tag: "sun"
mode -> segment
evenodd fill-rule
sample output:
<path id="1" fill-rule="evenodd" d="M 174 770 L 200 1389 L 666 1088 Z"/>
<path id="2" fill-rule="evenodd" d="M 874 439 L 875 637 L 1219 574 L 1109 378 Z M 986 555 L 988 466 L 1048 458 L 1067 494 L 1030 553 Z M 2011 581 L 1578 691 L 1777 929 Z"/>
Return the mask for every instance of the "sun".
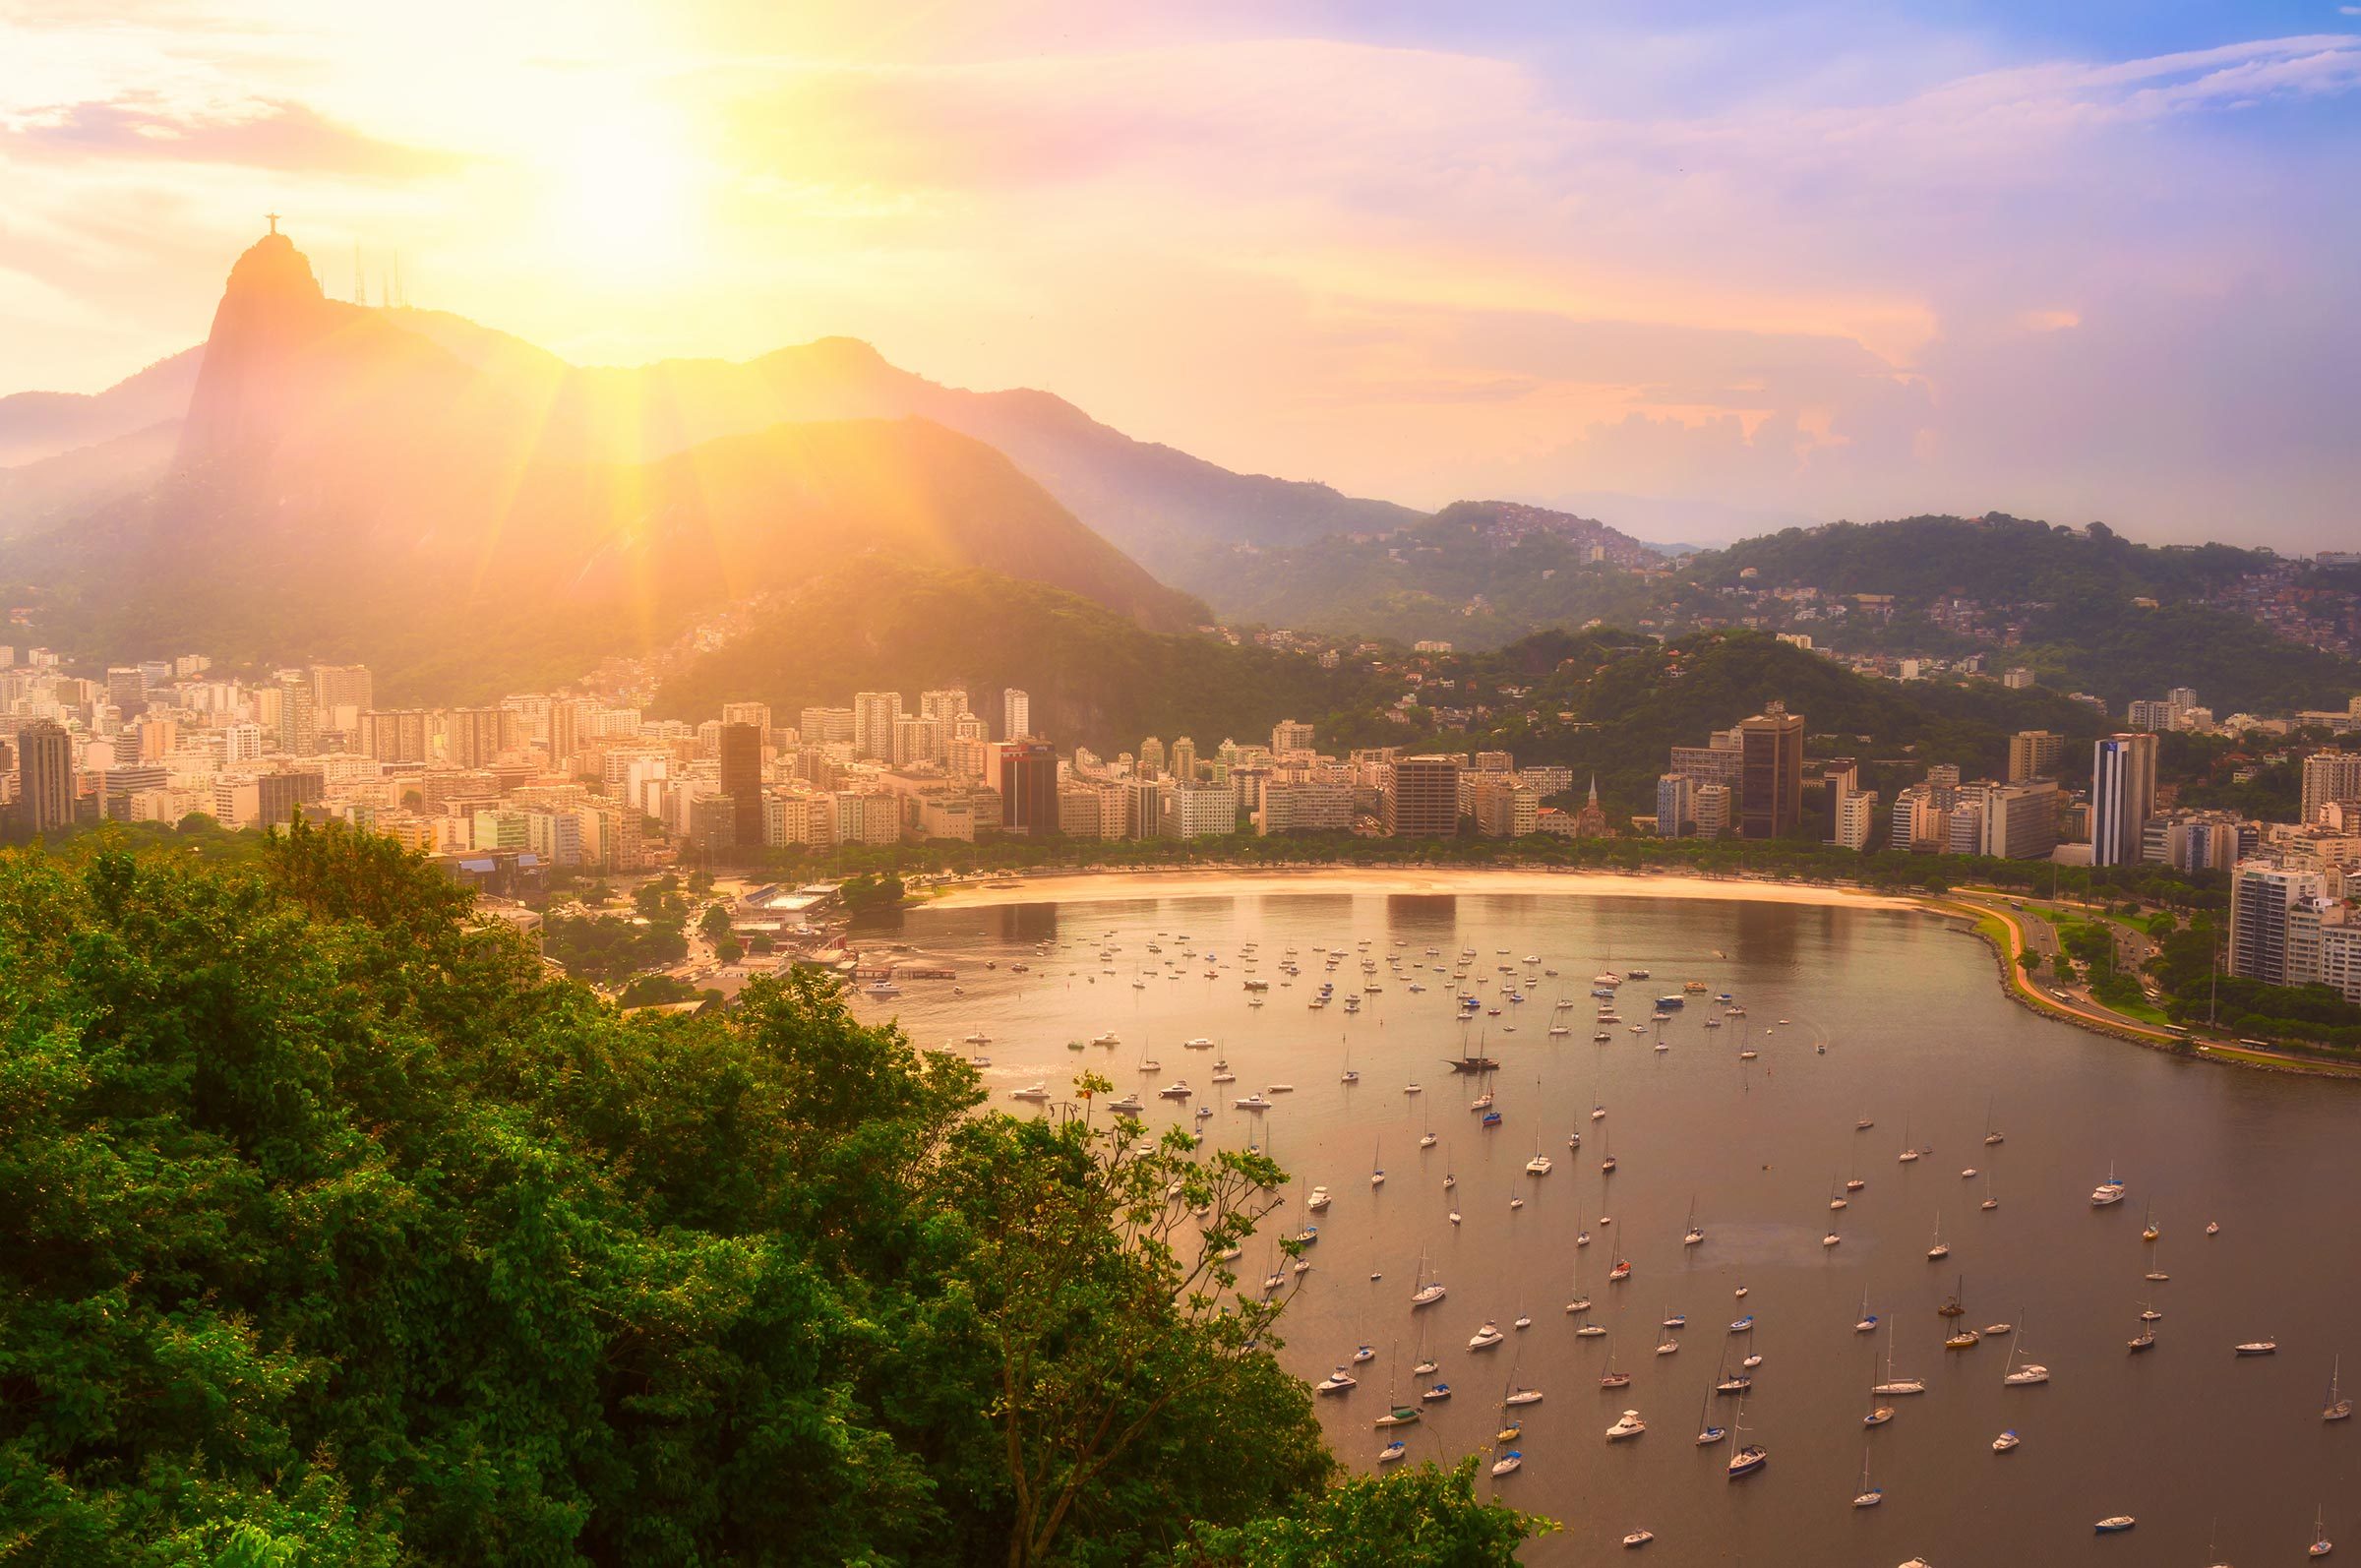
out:
<path id="1" fill-rule="evenodd" d="M 686 254 L 696 217 L 697 168 L 676 133 L 657 116 L 619 113 L 578 127 L 553 145 L 546 166 L 549 226 L 582 271 L 636 275 L 663 271 Z"/>

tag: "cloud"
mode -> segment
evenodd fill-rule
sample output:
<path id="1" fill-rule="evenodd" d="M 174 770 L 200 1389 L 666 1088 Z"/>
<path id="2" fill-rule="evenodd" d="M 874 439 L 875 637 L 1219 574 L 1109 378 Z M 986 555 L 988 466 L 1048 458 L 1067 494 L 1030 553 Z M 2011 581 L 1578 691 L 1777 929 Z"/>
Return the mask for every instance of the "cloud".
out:
<path id="1" fill-rule="evenodd" d="M 234 165 L 271 170 L 381 180 L 399 180 L 453 172 L 468 161 L 458 154 L 387 143 L 334 122 L 299 102 L 261 100 L 227 112 L 198 113 L 171 109 L 151 99 L 133 98 L 109 102 L 91 101 L 32 109 L 13 116 L 13 128 L 0 137 L 0 150 L 38 157 L 158 160 Z"/>

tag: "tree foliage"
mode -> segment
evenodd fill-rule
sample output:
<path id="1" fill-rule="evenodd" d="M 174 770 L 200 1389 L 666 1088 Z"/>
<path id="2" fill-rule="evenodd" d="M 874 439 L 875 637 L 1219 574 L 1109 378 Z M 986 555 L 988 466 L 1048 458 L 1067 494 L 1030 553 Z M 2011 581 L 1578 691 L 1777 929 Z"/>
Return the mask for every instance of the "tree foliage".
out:
<path id="1" fill-rule="evenodd" d="M 552 979 L 524 942 L 390 841 L 297 824 L 246 868 L 211 868 L 94 836 L 76 855 L 0 855 L 0 1539 L 17 1562 L 387 1563 L 453 1561 L 1126 1562 L 1311 1501 L 1330 1472 L 1304 1390 L 1270 1359 L 1267 1315 L 1205 1265 L 1195 1237 L 1243 1235 L 1280 1176 L 1266 1161 L 1210 1156 L 1097 1118 L 1016 1120 L 985 1110 L 970 1066 L 851 1019 L 829 981 L 800 974 L 751 984 L 733 1009 L 627 1017 L 580 985 Z"/>

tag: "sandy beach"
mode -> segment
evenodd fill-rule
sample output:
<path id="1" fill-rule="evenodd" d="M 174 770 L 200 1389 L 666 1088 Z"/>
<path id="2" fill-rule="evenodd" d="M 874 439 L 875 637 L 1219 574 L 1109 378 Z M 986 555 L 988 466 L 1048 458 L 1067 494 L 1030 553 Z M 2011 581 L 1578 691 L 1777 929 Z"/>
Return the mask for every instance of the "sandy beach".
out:
<path id="1" fill-rule="evenodd" d="M 1914 898 L 1813 883 L 1664 874 L 1468 869 L 1389 869 L 1337 867 L 1289 870 L 1205 869 L 1153 872 L 1071 872 L 993 878 L 936 890 L 925 901 L 931 907 L 961 909 L 1043 902 L 1097 903 L 1170 897 L 1373 894 L 1395 895 L 1479 894 L 1532 896 L 1681 898 L 1904 910 L 1927 907 Z"/>

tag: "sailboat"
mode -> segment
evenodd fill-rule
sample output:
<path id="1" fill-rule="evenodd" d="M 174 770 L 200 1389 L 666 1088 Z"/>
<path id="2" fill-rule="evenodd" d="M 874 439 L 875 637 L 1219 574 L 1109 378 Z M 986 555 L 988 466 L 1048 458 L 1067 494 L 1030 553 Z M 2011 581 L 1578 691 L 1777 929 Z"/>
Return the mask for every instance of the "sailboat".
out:
<path id="1" fill-rule="evenodd" d="M 1527 1388 L 1516 1380 L 1520 1363 L 1512 1363 L 1511 1373 L 1501 1403 L 1504 1410 L 1538 1403 L 1544 1398 L 1540 1390 Z"/>
<path id="2" fill-rule="evenodd" d="M 2130 1353 L 2137 1354 L 2152 1349 L 2156 1342 L 2156 1336 L 2152 1324 L 2154 1320 L 2145 1309 L 2139 1321 L 2140 1325 L 2133 1338 L 2126 1342 Z"/>
<path id="3" fill-rule="evenodd" d="M 1842 1210 L 1847 1207 L 1848 1201 L 1842 1192 L 1839 1178 L 1832 1174 L 1828 1205 L 1831 1212 Z"/>
<path id="4" fill-rule="evenodd" d="M 1726 1478 L 1733 1480 L 1758 1472 L 1767 1464 L 1767 1450 L 1759 1444 L 1745 1444 L 1736 1448 L 1725 1466 Z M 1732 1425 L 1733 1441 L 1744 1431 L 1743 1421 L 1744 1396 L 1741 1395 Z"/>
<path id="5" fill-rule="evenodd" d="M 1425 1343 L 1427 1319 L 1423 1316 L 1419 1318 L 1420 1327 L 1415 1352 L 1418 1358 L 1414 1365 L 1414 1375 L 1422 1377 L 1429 1375 L 1439 1370 L 1439 1363 L 1426 1352 Z"/>
<path id="6" fill-rule="evenodd" d="M 1898 1156 L 1898 1163 L 1913 1163 L 1919 1159 L 1921 1152 L 1909 1139 L 1909 1120 L 1906 1114 L 1906 1139 L 1904 1147 Z"/>
<path id="7" fill-rule="evenodd" d="M 1877 1506 L 1883 1499 L 1883 1488 L 1872 1485 L 1869 1479 L 1869 1453 L 1865 1448 L 1860 1489 L 1852 1499 L 1852 1506 L 1857 1509 Z"/>
<path id="8" fill-rule="evenodd" d="M 1443 1284 L 1439 1279 L 1427 1280 L 1424 1276 L 1425 1255 L 1422 1253 L 1417 1284 L 1411 1301 L 1414 1308 L 1427 1306 L 1442 1299 L 1447 1293 Z"/>
<path id="9" fill-rule="evenodd" d="M 1703 1231 L 1698 1227 L 1695 1217 L 1695 1201 L 1693 1197 L 1683 1238 L 1684 1247 L 1700 1244 L 1705 1237 Z"/>
<path id="10" fill-rule="evenodd" d="M 1601 1167 L 1602 1175 L 1611 1175 L 1617 1167 L 1617 1162 L 1611 1151 L 1611 1128 L 1606 1135 L 1603 1146 L 1604 1154 Z"/>
<path id="11" fill-rule="evenodd" d="M 2153 1248 L 2151 1248 L 2149 1259 L 2149 1267 L 2143 1277 L 2148 1281 L 2161 1283 L 2169 1280 L 2169 1274 L 2158 1267 Z"/>
<path id="12" fill-rule="evenodd" d="M 2018 1359 L 2021 1348 L 2022 1332 L 2021 1326 L 2014 1334 L 2007 1368 L 2004 1372 L 2004 1386 L 2028 1386 L 2048 1382 L 2049 1372 L 2045 1365 L 2028 1361 L 2020 1365 Z"/>
<path id="13" fill-rule="evenodd" d="M 1621 1371 L 1616 1367 L 1613 1343 L 1611 1337 L 1607 1358 L 1607 1367 L 1600 1379 L 1600 1387 L 1604 1389 L 1624 1387 L 1630 1385 L 1630 1374 Z"/>
<path id="14" fill-rule="evenodd" d="M 1950 1249 L 1940 1238 L 1940 1216 L 1938 1211 L 1936 1219 L 1933 1240 L 1925 1255 L 1929 1261 L 1936 1261 L 1948 1256 Z"/>
<path id="15" fill-rule="evenodd" d="M 1389 1354 L 1389 1371 L 1388 1412 L 1373 1421 L 1374 1428 L 1381 1429 L 1415 1423 L 1421 1419 L 1422 1413 L 1416 1405 L 1405 1406 L 1398 1401 L 1394 1370 L 1396 1357 Z"/>
<path id="16" fill-rule="evenodd" d="M 1433 1148 L 1438 1141 L 1438 1135 L 1431 1130 L 1430 1119 L 1423 1109 L 1422 1114 L 1422 1134 L 1419 1147 L 1423 1150 Z"/>
<path id="17" fill-rule="evenodd" d="M 1368 1183 L 1373 1187 L 1382 1185 L 1385 1179 L 1385 1174 L 1380 1161 L 1381 1140 L 1373 1144 L 1372 1171 Z"/>
<path id="18" fill-rule="evenodd" d="M 1860 1314 L 1854 1325 L 1854 1332 L 1859 1333 L 1872 1333 L 1879 1322 L 1877 1315 L 1869 1311 L 1868 1304 L 1867 1292 L 1864 1288 L 1860 1309 Z"/>
<path id="19" fill-rule="evenodd" d="M 2158 1239 L 2161 1232 L 2153 1220 L 2152 1209 L 2152 1200 L 2148 1204 L 2142 1235 L 2143 1240 L 2151 1243 Z"/>
<path id="20" fill-rule="evenodd" d="M 2005 1141 L 2004 1135 L 1996 1129 L 1992 1116 L 1992 1103 L 1988 1096 L 1987 1115 L 1987 1129 L 1982 1142 L 1987 1146 L 1997 1146 Z"/>
<path id="21" fill-rule="evenodd" d="M 1358 1084 L 1361 1074 L 1352 1065 L 1349 1039 L 1345 1047 L 1344 1064 L 1340 1079 L 1342 1083 L 1348 1086 Z"/>
<path id="22" fill-rule="evenodd" d="M 1990 1191 L 1990 1176 L 1988 1171 L 1984 1176 L 1985 1194 L 1979 1205 L 1980 1210 L 1988 1212 L 1995 1210 L 1999 1207 L 1999 1201 Z"/>
<path id="23" fill-rule="evenodd" d="M 2315 1540 L 2307 1549 L 2308 1555 L 2314 1557 L 2324 1557 L 2332 1550 L 2332 1544 L 2325 1532 L 2325 1510 L 2316 1510 L 2316 1524 Z"/>
<path id="24" fill-rule="evenodd" d="M 1876 1395 L 1888 1396 L 1924 1394 L 1925 1380 L 1917 1378 L 1897 1378 L 1893 1370 L 1894 1354 L 1895 1324 L 1889 1323 L 1889 1351 L 1887 1358 L 1886 1380 L 1873 1384 L 1871 1392 Z"/>
<path id="25" fill-rule="evenodd" d="M 2341 1395 L 2339 1382 L 2340 1358 L 2332 1359 L 2331 1380 L 2324 1400 L 2322 1417 L 2325 1422 L 2347 1419 L 2353 1415 L 2353 1401 Z"/>
<path id="26" fill-rule="evenodd" d="M 1949 1318 L 1954 1318 L 1964 1315 L 1964 1272 L 1955 1290 L 1938 1308 L 1939 1315 Z"/>
<path id="27" fill-rule="evenodd" d="M 1578 1251 L 1574 1257 L 1572 1294 L 1565 1305 L 1565 1311 L 1569 1314 L 1587 1313 L 1591 1309 L 1592 1299 L 1580 1289 L 1580 1255 Z"/>
<path id="28" fill-rule="evenodd" d="M 1725 1429 L 1710 1422 L 1709 1413 L 1711 1393 L 1701 1397 L 1700 1427 L 1695 1440 L 1697 1446 L 1706 1446 L 1721 1442 L 1726 1435 Z"/>

